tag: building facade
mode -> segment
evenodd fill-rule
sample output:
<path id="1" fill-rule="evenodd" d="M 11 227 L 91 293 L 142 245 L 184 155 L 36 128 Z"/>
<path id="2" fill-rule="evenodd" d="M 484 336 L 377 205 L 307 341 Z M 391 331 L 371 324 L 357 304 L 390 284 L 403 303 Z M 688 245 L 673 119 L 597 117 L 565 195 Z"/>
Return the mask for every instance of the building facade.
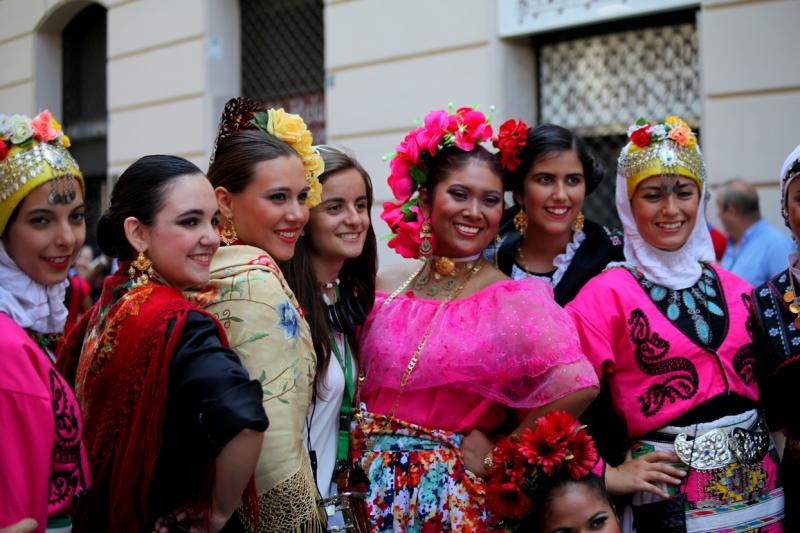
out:
<path id="1" fill-rule="evenodd" d="M 213 143 L 218 118 L 225 100 L 241 93 L 287 107 L 308 117 L 318 137 L 351 148 L 371 174 L 376 186 L 375 224 L 379 236 L 388 232 L 376 214 L 389 195 L 384 179 L 389 169 L 383 158 L 425 112 L 451 103 L 495 107 L 496 122 L 513 115 L 532 123 L 552 121 L 578 130 L 613 168 L 613 157 L 624 141 L 625 126 L 642 115 L 656 120 L 677 112 L 700 132 L 712 186 L 737 175 L 758 184 L 764 216 L 780 227 L 777 174 L 784 157 L 800 142 L 800 58 L 795 52 L 794 30 L 800 15 L 799 0 L 403 0 L 123 0 L 1 0 L 0 5 L 0 54 L 11 59 L 0 72 L 0 112 L 35 113 L 44 107 L 65 118 L 65 130 L 77 140 L 78 160 L 95 178 L 96 200 L 103 202 L 112 179 L 140 155 L 166 152 L 186 157 L 205 170 Z M 609 179 L 586 206 L 594 217 L 614 223 L 608 208 L 614 180 Z M 399 260 L 382 245 L 383 262 Z"/>

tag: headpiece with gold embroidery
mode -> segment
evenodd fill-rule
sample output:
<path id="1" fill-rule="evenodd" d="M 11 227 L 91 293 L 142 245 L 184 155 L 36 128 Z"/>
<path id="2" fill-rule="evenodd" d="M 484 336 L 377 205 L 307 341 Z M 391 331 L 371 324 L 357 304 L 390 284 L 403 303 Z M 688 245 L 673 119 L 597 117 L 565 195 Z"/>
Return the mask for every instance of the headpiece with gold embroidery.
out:
<path id="1" fill-rule="evenodd" d="M 631 198 L 638 185 L 643 181 L 651 177 L 661 175 L 674 175 L 687 177 L 696 182 L 698 189 L 702 190 L 707 176 L 703 157 L 697 144 L 696 135 L 683 120 L 676 116 L 671 116 L 662 123 L 652 125 L 644 119 L 640 119 L 628 129 L 629 143 L 623 148 L 618 161 L 618 173 L 626 179 L 628 197 Z"/>
<path id="2" fill-rule="evenodd" d="M 0 114 L 0 236 L 4 231 L 9 219 L 20 202 L 38 186 L 56 179 L 48 200 L 52 204 L 73 202 L 76 194 L 75 181 L 79 184 L 82 193 L 85 192 L 83 177 L 76 162 L 67 150 L 70 145 L 70 140 L 62 131 L 61 125 L 54 119 L 48 111 L 44 110 L 32 119 L 22 115 L 9 116 Z"/>
<path id="3" fill-rule="evenodd" d="M 224 139 L 242 130 L 259 130 L 269 134 L 287 143 L 298 155 L 303 164 L 310 191 L 306 204 L 313 207 L 321 202 L 322 187 L 318 178 L 324 171 L 324 162 L 313 142 L 313 137 L 300 115 L 288 113 L 282 108 L 272 109 L 243 97 L 230 99 L 226 104 L 220 121 L 218 134 L 210 163 L 213 163 L 217 145 Z"/>

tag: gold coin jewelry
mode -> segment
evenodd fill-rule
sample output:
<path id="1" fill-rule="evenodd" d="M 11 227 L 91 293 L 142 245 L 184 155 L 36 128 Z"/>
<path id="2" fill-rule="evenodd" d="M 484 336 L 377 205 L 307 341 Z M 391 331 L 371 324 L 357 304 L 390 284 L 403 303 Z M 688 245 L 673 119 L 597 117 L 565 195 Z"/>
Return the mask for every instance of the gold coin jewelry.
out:
<path id="1" fill-rule="evenodd" d="M 794 326 L 800 330 L 800 299 L 798 299 L 794 283 L 794 274 L 789 270 L 790 288 L 783 294 L 783 299 L 788 305 L 790 311 L 795 315 L 794 322 Z"/>
<path id="2" fill-rule="evenodd" d="M 440 276 L 445 276 L 454 275 L 456 267 L 455 262 L 451 259 L 447 257 L 439 257 L 433 260 L 433 268 L 436 274 Z"/>

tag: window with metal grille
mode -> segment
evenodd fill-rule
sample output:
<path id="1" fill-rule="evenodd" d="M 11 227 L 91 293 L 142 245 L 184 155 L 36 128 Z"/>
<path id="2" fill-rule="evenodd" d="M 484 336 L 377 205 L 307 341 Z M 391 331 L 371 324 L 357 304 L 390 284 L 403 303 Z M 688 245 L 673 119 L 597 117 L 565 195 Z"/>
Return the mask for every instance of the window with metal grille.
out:
<path id="1" fill-rule="evenodd" d="M 241 13 L 242 85 L 243 95 L 273 107 L 282 107 L 288 111 L 302 116 L 312 132 L 315 144 L 325 141 L 324 105 L 324 55 L 323 0 L 240 0 Z"/>
<path id="2" fill-rule="evenodd" d="M 551 122 L 573 130 L 584 138 L 607 169 L 605 178 L 596 191 L 585 199 L 584 210 L 588 218 L 607 225 L 619 227 L 614 198 L 616 163 L 620 151 L 626 142 L 626 128 L 640 117 L 658 121 L 672 115 L 679 115 L 695 129 L 699 126 L 701 107 L 697 37 L 693 10 L 601 25 L 591 28 L 580 28 L 536 38 L 538 67 L 539 122 Z"/>

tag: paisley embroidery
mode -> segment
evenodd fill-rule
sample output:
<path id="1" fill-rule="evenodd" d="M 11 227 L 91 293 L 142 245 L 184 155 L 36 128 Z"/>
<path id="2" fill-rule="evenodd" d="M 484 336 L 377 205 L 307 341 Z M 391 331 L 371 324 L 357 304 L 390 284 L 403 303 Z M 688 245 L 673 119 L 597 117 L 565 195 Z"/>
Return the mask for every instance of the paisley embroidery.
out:
<path id="1" fill-rule="evenodd" d="M 679 357 L 666 358 L 670 348 L 669 342 L 661 337 L 656 332 L 651 333 L 649 322 L 644 312 L 637 308 L 632 311 L 628 323 L 631 327 L 629 335 L 635 346 L 635 358 L 637 365 L 641 371 L 650 376 L 658 376 L 669 374 L 665 379 L 649 386 L 644 394 L 638 398 L 641 405 L 641 412 L 647 417 L 655 415 L 663 406 L 666 400 L 673 404 L 677 399 L 686 400 L 691 399 L 697 392 L 699 381 L 696 368 L 687 358 Z"/>
<path id="2" fill-rule="evenodd" d="M 77 407 L 75 403 L 69 401 L 66 383 L 54 368 L 49 373 L 52 396 L 52 406 L 55 424 L 55 441 L 51 459 L 51 472 L 49 484 L 49 497 L 48 502 L 50 506 L 56 506 L 76 494 L 78 485 L 85 485 L 80 478 L 81 451 L 80 446 L 80 434 Z"/>
<path id="3" fill-rule="evenodd" d="M 746 323 L 746 328 L 750 341 L 739 349 L 734 356 L 732 363 L 737 376 L 748 386 L 752 384 L 755 378 L 754 373 L 755 357 L 753 340 L 754 332 L 754 318 L 752 313 L 748 313 L 748 317 Z M 746 309 L 750 310 L 753 306 L 751 298 L 748 294 L 742 294 L 741 296 Z"/>

